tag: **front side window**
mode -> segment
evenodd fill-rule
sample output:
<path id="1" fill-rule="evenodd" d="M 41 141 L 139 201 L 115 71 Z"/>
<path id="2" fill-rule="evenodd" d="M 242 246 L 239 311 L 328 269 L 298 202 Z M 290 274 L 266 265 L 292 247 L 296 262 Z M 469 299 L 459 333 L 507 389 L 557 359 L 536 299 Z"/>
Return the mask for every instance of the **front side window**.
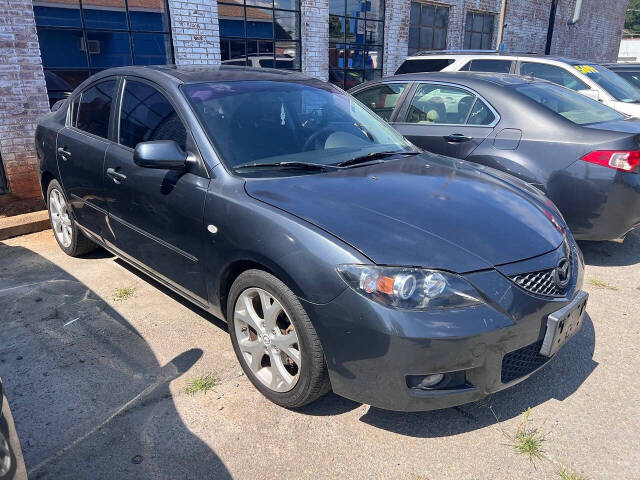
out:
<path id="1" fill-rule="evenodd" d="M 175 140 L 181 148 L 185 151 L 187 134 L 184 125 L 171 104 L 158 90 L 147 84 L 135 81 L 127 80 L 125 85 L 120 116 L 119 143 L 134 149 L 138 143 L 147 141 L 162 140 Z"/>
<path id="2" fill-rule="evenodd" d="M 598 102 L 580 94 L 559 86 L 538 82 L 513 86 L 514 90 L 534 101 L 551 111 L 558 114 L 576 124 L 582 125 L 626 119 L 626 117 L 620 113 Z"/>
<path id="3" fill-rule="evenodd" d="M 640 90 L 640 71 L 633 71 L 621 70 L 614 72 L 637 89 Z"/>
<path id="4" fill-rule="evenodd" d="M 576 76 L 557 66 L 533 62 L 522 62 L 520 69 L 520 74 L 524 76 L 529 75 L 538 78 L 546 80 L 576 91 L 590 88 L 585 83 L 579 80 Z"/>
<path id="5" fill-rule="evenodd" d="M 449 23 L 449 7 L 417 2 L 411 2 L 409 37 L 409 55 L 425 50 L 442 50 L 447 48 L 447 34 Z"/>
<path id="6" fill-rule="evenodd" d="M 146 0 L 142 3 L 138 0 L 33 0 L 33 9 L 50 103 L 52 105 L 58 100 L 65 98 L 83 81 L 91 75 L 105 68 L 129 65 L 167 64 L 173 61 L 167 0 Z"/>
<path id="7" fill-rule="evenodd" d="M 353 95 L 374 112 L 387 121 L 389 120 L 397 103 L 406 87 L 406 83 L 390 83 L 368 88 Z"/>
<path id="8" fill-rule="evenodd" d="M 495 19 L 495 15 L 490 13 L 472 12 L 467 12 L 465 24 L 464 45 L 464 49 L 481 50 L 488 50 L 492 48 L 493 42 L 493 36 Z"/>
<path id="9" fill-rule="evenodd" d="M 432 84 L 421 84 L 416 91 L 406 114 L 405 123 L 462 125 L 488 125 L 494 121 L 495 117 L 489 108 L 474 94 L 466 90 L 454 87 Z"/>
<path id="10" fill-rule="evenodd" d="M 218 15 L 222 64 L 295 70 L 301 70 L 300 47 L 300 0 L 218 0 Z"/>
<path id="11" fill-rule="evenodd" d="M 334 164 L 371 153 L 392 151 L 411 152 L 415 150 L 403 137 L 345 92 L 323 82 L 312 80 L 293 82 L 257 81 L 258 80 L 184 85 L 183 89 L 218 152 L 227 166 L 240 174 L 248 173 L 247 165 L 284 162 L 302 162 L 327 165 Z M 270 175 L 277 166 L 272 165 L 264 168 Z"/>
<path id="12" fill-rule="evenodd" d="M 107 80 L 82 92 L 78 99 L 72 103 L 74 111 L 73 115 L 74 119 L 73 125 L 77 128 L 84 131 L 104 138 L 108 138 L 109 123 L 111 107 L 116 85 L 116 80 Z"/>
<path id="13" fill-rule="evenodd" d="M 479 59 L 478 59 L 476 59 L 469 62 L 461 68 L 461 70 L 470 71 L 484 72 L 509 73 L 512 65 L 512 61 L 508 60 Z"/>
<path id="14" fill-rule="evenodd" d="M 595 82 L 617 100 L 625 103 L 640 102 L 640 94 L 632 85 L 615 73 L 608 69 L 599 65 L 591 64 L 587 65 L 582 64 L 573 66 L 576 70 L 582 73 Z"/>
<path id="15" fill-rule="evenodd" d="M 382 77 L 384 24 L 384 0 L 329 0 L 329 81 L 346 90 L 364 81 L 375 79 Z"/>

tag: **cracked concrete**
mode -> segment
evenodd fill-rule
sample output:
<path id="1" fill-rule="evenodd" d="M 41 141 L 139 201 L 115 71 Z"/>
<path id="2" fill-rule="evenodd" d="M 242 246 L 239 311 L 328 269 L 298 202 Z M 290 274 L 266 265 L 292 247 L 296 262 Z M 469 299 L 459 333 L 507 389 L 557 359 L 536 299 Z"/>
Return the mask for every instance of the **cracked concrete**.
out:
<path id="1" fill-rule="evenodd" d="M 583 243 L 587 264 L 585 289 L 590 293 L 588 316 L 581 331 L 547 367 L 524 383 L 477 403 L 440 411 L 408 414 L 383 411 L 330 395 L 299 411 L 284 410 L 266 401 L 241 374 L 223 324 L 102 251 L 78 260 L 65 256 L 59 249 L 49 230 L 0 242 L 0 369 L 31 479 L 305 479 L 309 478 L 376 479 L 555 479 L 559 463 L 589 478 L 637 478 L 640 461 L 640 393 L 638 344 L 640 340 L 640 233 L 630 235 L 624 243 Z M 543 449 L 549 460 L 533 463 L 515 452 L 501 432 L 515 433 L 526 408 L 532 408 L 532 424 L 546 434 Z M 190 377 L 215 371 L 222 382 L 206 394 L 186 395 L 185 386 Z M 134 297 L 118 302 L 113 299 L 116 288 L 134 288 Z M 595 286 L 591 278 L 613 286 L 618 290 Z"/>

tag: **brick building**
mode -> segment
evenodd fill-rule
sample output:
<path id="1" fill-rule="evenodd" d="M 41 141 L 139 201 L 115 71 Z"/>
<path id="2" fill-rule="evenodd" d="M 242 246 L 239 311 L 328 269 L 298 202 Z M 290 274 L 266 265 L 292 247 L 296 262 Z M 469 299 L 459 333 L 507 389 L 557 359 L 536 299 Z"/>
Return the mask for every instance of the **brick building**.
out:
<path id="1" fill-rule="evenodd" d="M 497 48 L 501 13 L 504 9 L 503 45 L 506 51 L 545 52 L 552 8 L 556 6 L 550 53 L 601 61 L 616 61 L 628 0 L 584 0 L 579 20 L 571 26 L 568 21 L 574 14 L 576 0 L 154 0 L 0 0 L 0 156 L 0 193 L 8 187 L 15 194 L 26 197 L 39 195 L 33 140 L 35 124 L 39 116 L 47 112 L 50 104 L 62 98 L 91 73 L 113 66 L 133 64 L 226 64 L 299 70 L 348 88 L 360 82 L 393 73 L 409 52 L 432 49 Z"/>

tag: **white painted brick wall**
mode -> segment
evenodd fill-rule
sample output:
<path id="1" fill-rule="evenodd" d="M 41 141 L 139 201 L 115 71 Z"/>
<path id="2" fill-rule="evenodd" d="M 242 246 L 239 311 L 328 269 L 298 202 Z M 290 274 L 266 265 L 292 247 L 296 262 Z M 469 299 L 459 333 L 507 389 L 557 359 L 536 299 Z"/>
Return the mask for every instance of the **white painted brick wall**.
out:
<path id="1" fill-rule="evenodd" d="M 187 1 L 175 0 L 169 0 L 169 6 L 171 22 L 175 62 L 178 65 L 191 65 L 195 64 L 208 65 L 218 65 L 221 61 L 217 2 L 213 0 L 191 0 Z"/>
<path id="2" fill-rule="evenodd" d="M 328 47 L 329 33 L 328 29 L 329 15 L 329 0 L 301 0 L 301 19 L 302 63 L 302 72 L 308 75 L 324 80 L 328 80 Z"/>

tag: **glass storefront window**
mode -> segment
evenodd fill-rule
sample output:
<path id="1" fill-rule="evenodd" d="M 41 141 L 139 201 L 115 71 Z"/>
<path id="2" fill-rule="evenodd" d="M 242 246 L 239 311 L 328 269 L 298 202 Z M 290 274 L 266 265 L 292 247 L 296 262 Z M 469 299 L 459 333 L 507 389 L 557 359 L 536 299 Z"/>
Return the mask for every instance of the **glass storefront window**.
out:
<path id="1" fill-rule="evenodd" d="M 33 0 L 33 7 L 50 103 L 66 97 L 76 86 L 93 73 L 111 67 L 129 65 L 166 64 L 173 62 L 173 56 L 167 0 L 76 0 Z"/>
<path id="2" fill-rule="evenodd" d="M 329 0 L 329 81 L 346 90 L 366 80 L 382 77 L 382 57 L 384 37 L 384 0 Z"/>
<path id="3" fill-rule="evenodd" d="M 300 54 L 300 0 L 218 0 L 218 11 L 222 64 L 229 65 L 301 70 Z"/>

